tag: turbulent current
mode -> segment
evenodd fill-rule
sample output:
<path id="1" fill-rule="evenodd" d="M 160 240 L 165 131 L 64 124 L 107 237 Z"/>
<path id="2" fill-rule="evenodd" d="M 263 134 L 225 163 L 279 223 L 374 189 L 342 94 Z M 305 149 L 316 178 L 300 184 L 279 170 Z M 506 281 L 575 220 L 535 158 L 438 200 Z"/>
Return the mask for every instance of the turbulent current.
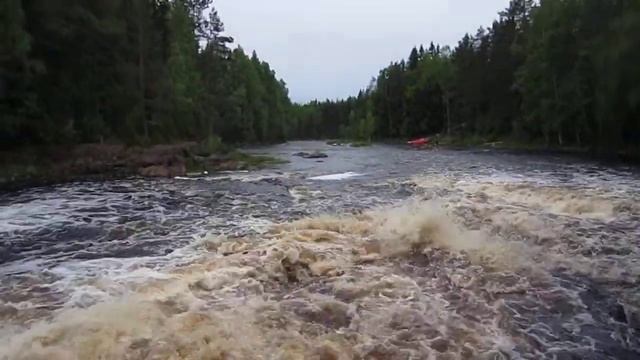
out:
<path id="1" fill-rule="evenodd" d="M 251 150 L 288 159 L 290 163 L 257 172 L 219 174 L 197 179 L 148 180 L 138 179 L 96 183 L 77 183 L 0 195 L 0 359 L 439 359 L 640 359 L 640 174 L 633 168 L 602 166 L 572 158 L 487 151 L 417 151 L 382 145 L 365 148 L 331 147 L 318 142 L 302 142 Z M 297 151 L 325 151 L 330 157 L 318 161 L 292 157 Z"/>

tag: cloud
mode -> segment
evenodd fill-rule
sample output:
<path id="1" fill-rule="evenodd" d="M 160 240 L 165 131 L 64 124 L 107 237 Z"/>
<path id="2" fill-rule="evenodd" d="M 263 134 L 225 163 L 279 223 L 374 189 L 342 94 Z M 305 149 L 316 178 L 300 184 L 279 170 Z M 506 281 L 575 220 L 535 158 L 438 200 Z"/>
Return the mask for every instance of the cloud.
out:
<path id="1" fill-rule="evenodd" d="M 479 26 L 489 25 L 508 4 L 508 0 L 318 0 L 219 0 L 214 3 L 225 23 L 227 32 L 247 51 L 256 50 L 262 59 L 269 62 L 278 75 L 287 82 L 293 100 L 302 102 L 314 99 L 341 98 L 355 94 L 367 85 L 372 77 L 377 75 L 378 71 L 391 62 L 407 57 L 412 46 L 432 42 L 454 46 L 466 32 L 474 33 Z"/>

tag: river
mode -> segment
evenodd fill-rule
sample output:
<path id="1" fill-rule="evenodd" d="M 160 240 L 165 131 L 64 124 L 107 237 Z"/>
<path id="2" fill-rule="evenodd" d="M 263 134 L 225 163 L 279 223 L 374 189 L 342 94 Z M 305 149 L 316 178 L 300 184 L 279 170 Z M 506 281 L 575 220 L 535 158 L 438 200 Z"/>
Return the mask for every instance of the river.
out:
<path id="1" fill-rule="evenodd" d="M 565 156 L 518 154 L 502 151 L 416 151 L 399 146 L 377 145 L 365 148 L 333 147 L 320 142 L 295 142 L 247 151 L 279 157 L 290 162 L 260 171 L 215 174 L 203 178 L 141 179 L 66 184 L 0 195 L 0 359 L 551 359 L 640 359 L 640 173 L 632 167 L 609 167 Z M 316 150 L 329 154 L 327 159 L 313 160 L 293 156 L 296 152 Z"/>

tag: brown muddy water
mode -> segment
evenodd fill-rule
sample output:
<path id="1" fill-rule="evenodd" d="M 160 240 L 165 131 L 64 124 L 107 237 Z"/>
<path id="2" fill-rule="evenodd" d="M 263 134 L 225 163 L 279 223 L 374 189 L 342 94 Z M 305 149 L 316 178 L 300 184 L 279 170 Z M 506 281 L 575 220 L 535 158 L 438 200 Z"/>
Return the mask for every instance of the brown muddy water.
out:
<path id="1" fill-rule="evenodd" d="M 331 147 L 318 142 L 298 142 L 250 151 L 287 158 L 291 163 L 259 172 L 219 174 L 199 179 L 146 180 L 138 179 L 97 183 L 78 183 L 23 191 L 0 196 L 0 359 L 589 359 L 640 359 L 640 173 L 629 167 L 605 167 L 571 158 L 484 151 L 414 151 L 399 147 L 378 145 L 368 148 Z M 320 162 L 295 158 L 294 152 L 322 150 L 330 156 Z"/>

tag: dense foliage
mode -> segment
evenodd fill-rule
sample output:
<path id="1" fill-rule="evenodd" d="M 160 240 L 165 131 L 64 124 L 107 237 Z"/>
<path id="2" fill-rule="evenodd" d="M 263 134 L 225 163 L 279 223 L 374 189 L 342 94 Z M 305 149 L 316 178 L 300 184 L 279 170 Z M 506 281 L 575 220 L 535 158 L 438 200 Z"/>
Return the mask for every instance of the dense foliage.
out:
<path id="1" fill-rule="evenodd" d="M 408 59 L 393 63 L 383 70 L 370 86 L 357 96 L 341 101 L 315 102 L 295 108 L 295 123 L 298 135 L 305 138 L 324 137 L 349 137 L 358 139 L 409 137 L 424 135 L 447 134 L 460 138 L 472 137 L 487 141 L 509 138 L 521 142 L 534 142 L 550 145 L 585 147 L 604 155 L 620 151 L 640 153 L 640 2 L 636 0 L 543 0 L 538 3 L 531 0 L 512 0 L 509 6 L 489 28 L 480 28 L 475 35 L 466 35 L 454 49 L 433 45 L 413 49 Z"/>
<path id="2" fill-rule="evenodd" d="M 255 53 L 249 58 L 241 48 L 230 50 L 232 39 L 223 35 L 223 26 L 216 11 L 211 8 L 212 0 L 2 0 L 0 4 L 0 144 L 4 147 L 32 144 L 51 144 L 110 141 L 114 142 L 145 143 L 209 139 L 217 135 L 227 142 L 251 141 L 270 142 L 284 139 L 291 106 L 285 84 L 277 80 L 269 65 L 259 60 Z"/>

